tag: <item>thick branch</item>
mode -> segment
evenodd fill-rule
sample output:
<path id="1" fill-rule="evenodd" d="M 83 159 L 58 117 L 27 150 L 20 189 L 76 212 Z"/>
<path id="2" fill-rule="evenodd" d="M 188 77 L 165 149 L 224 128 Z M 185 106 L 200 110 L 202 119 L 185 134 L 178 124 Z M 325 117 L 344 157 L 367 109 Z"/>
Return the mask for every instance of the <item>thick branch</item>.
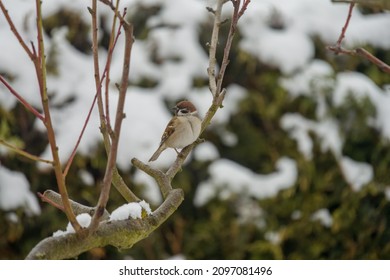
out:
<path id="1" fill-rule="evenodd" d="M 166 174 L 161 171 L 157 169 L 155 169 L 148 165 L 135 158 L 132 159 L 132 164 L 139 169 L 143 171 L 150 176 L 155 179 L 155 180 L 159 187 L 164 198 L 166 197 L 168 193 L 172 190 L 171 181 L 171 179 L 166 176 Z"/>
<path id="2" fill-rule="evenodd" d="M 150 215 L 142 219 L 131 219 L 116 221 L 102 221 L 96 231 L 90 236 L 83 238 L 75 234 L 68 234 L 56 237 L 49 237 L 39 242 L 28 255 L 25 259 L 67 259 L 76 257 L 80 254 L 93 248 L 111 245 L 120 249 L 130 248 L 135 244 L 148 236 L 175 212 L 184 199 L 184 195 L 182 189 L 174 189 L 168 195 L 165 201 L 161 204 L 159 208 Z"/>

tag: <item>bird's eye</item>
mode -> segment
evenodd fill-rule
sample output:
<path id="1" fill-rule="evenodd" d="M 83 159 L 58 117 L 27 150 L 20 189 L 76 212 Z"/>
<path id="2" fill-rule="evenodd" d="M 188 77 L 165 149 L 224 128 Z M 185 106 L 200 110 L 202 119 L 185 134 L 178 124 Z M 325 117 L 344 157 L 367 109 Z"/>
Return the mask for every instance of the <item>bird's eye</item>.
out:
<path id="1" fill-rule="evenodd" d="M 188 114 L 189 113 L 188 109 L 182 109 L 179 111 L 183 114 Z"/>

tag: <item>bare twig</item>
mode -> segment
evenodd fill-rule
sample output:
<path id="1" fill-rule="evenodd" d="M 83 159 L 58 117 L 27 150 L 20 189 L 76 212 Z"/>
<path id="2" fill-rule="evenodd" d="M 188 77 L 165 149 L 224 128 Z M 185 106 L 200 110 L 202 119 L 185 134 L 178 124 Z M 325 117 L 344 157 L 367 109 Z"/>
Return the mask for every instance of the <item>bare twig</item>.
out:
<path id="1" fill-rule="evenodd" d="M 350 50 L 342 47 L 341 44 L 345 36 L 346 31 L 349 25 L 350 20 L 352 15 L 352 11 L 354 7 L 355 3 L 355 1 L 351 2 L 350 1 L 350 5 L 348 15 L 345 23 L 343 27 L 340 35 L 338 40 L 335 45 L 331 46 L 329 46 L 326 48 L 332 51 L 337 55 L 338 54 L 344 54 L 354 56 L 358 56 L 366 59 L 376 65 L 383 71 L 390 74 L 390 66 L 378 58 L 373 55 L 363 48 L 358 48 Z"/>
<path id="2" fill-rule="evenodd" d="M 82 229 L 74 214 L 70 205 L 64 177 L 62 171 L 61 162 L 59 157 L 55 134 L 51 119 L 50 109 L 48 100 L 46 82 L 46 69 L 45 54 L 43 38 L 43 30 L 41 8 L 41 0 L 36 0 L 37 23 L 38 45 L 38 49 L 37 56 L 33 60 L 37 75 L 40 91 L 43 109 L 45 117 L 45 122 L 44 122 L 47 132 L 48 139 L 53 158 L 53 165 L 57 183 L 64 207 L 64 212 L 77 233 Z"/>
<path id="3" fill-rule="evenodd" d="M 244 13 L 248 6 L 250 2 L 250 0 L 244 0 L 242 7 L 241 4 L 241 0 L 234 0 L 233 2 L 233 6 L 234 8 L 231 22 L 226 44 L 224 49 L 224 53 L 223 58 L 221 64 L 221 68 L 218 74 L 217 81 L 217 88 L 218 96 L 222 89 L 222 83 L 224 79 L 224 75 L 227 67 L 229 63 L 229 56 L 233 40 L 237 27 L 238 22 L 241 17 Z"/>
<path id="4" fill-rule="evenodd" d="M 389 10 L 390 8 L 390 1 L 386 0 L 331 0 L 332 2 L 337 3 L 354 3 L 369 7 L 380 8 Z"/>
<path id="5" fill-rule="evenodd" d="M 387 64 L 378 58 L 373 55 L 363 48 L 359 48 L 351 50 L 346 49 L 341 47 L 336 50 L 333 46 L 329 46 L 328 49 L 335 52 L 337 51 L 338 54 L 344 54 L 354 56 L 358 56 L 360 57 L 368 60 L 379 67 L 383 72 L 388 73 L 390 74 L 390 65 Z"/>
<path id="6" fill-rule="evenodd" d="M 5 7 L 2 2 L 2 0 L 0 0 L 0 8 L 2 11 L 9 25 L 11 30 L 19 42 L 22 47 L 30 58 L 32 60 L 34 59 L 35 55 L 28 47 L 26 43 L 23 40 L 20 34 L 16 28 L 10 16 L 9 15 L 8 11 Z"/>
<path id="7" fill-rule="evenodd" d="M 26 109 L 32 113 L 38 118 L 42 121 L 44 122 L 45 120 L 44 116 L 40 113 L 25 100 L 8 82 L 0 75 L 0 82 L 4 84 L 4 85 L 17 99 Z"/>
<path id="8" fill-rule="evenodd" d="M 83 136 L 91 115 L 96 102 L 97 96 L 97 94 L 96 93 L 90 108 L 83 126 L 80 134 L 77 140 L 75 147 L 74 147 L 70 157 L 67 162 L 67 163 L 63 172 L 63 176 L 66 177 L 77 151 L 79 145 Z"/>
<path id="9" fill-rule="evenodd" d="M 222 7 L 224 3 L 224 1 L 222 0 L 218 0 L 216 9 L 214 11 L 214 22 L 209 49 L 209 65 L 207 70 L 209 78 L 209 87 L 213 97 L 217 97 L 218 93 L 216 78 L 216 66 L 217 62 L 216 57 L 217 47 L 218 43 L 219 33 L 221 22 L 221 17 Z"/>
<path id="10" fill-rule="evenodd" d="M 60 204 L 59 201 L 54 201 L 46 196 L 46 195 L 39 192 L 37 194 L 40 199 L 44 202 L 45 202 L 58 209 L 64 212 L 64 208 L 61 202 Z M 61 200 L 61 195 L 57 194 L 59 195 L 59 199 Z M 47 192 L 49 191 L 45 191 L 45 193 Z"/>
<path id="11" fill-rule="evenodd" d="M 99 77 L 99 67 L 97 31 L 98 29 L 96 15 L 96 10 L 90 9 L 91 14 L 92 18 L 92 26 L 93 30 L 92 35 L 92 44 L 94 64 L 95 82 L 98 108 L 100 119 L 100 129 L 103 137 L 103 141 L 107 155 L 109 155 L 111 148 L 111 141 L 110 134 L 112 134 L 110 129 L 107 124 L 107 119 L 105 113 L 101 91 L 103 81 L 106 70 L 105 70 L 101 79 Z M 140 200 L 128 187 L 124 182 L 117 169 L 115 165 L 113 172 L 112 182 L 114 186 L 123 197 L 129 202 L 140 201 Z M 110 7 L 114 12 L 116 16 L 120 19 L 119 26 L 115 40 L 115 45 L 120 33 L 119 30 L 122 26 L 123 19 L 120 15 L 116 8 L 109 2 L 100 1 L 102 2 Z M 106 64 L 106 69 L 109 67 L 108 60 Z M 95 0 L 92 5 L 97 5 Z M 112 33 L 111 36 L 115 36 Z"/>
<path id="12" fill-rule="evenodd" d="M 124 116 L 124 106 L 128 83 L 128 79 L 130 67 L 130 59 L 133 42 L 133 27 L 122 18 L 120 18 L 121 23 L 125 32 L 125 43 L 124 58 L 122 74 L 120 88 L 114 127 L 114 136 L 112 139 L 111 148 L 108 156 L 108 160 L 102 186 L 102 188 L 97 206 L 97 210 L 93 217 L 89 228 L 92 233 L 97 227 L 100 219 L 106 206 L 109 197 L 109 193 L 112 181 L 113 173 L 115 167 L 121 128 L 122 121 Z M 95 7 L 96 12 L 96 1 L 94 1 Z"/>
<path id="13" fill-rule="evenodd" d="M 106 79 L 106 122 L 109 126 L 110 121 L 108 111 L 108 95 L 109 73 L 109 69 L 111 64 L 111 60 L 112 54 L 120 34 L 120 29 L 122 25 L 120 25 L 118 29 L 117 34 L 114 40 L 113 41 L 112 45 L 110 45 L 109 54 L 106 63 L 104 71 L 100 80 L 97 92 L 94 98 L 89 111 L 78 139 L 69 159 L 63 173 L 65 177 L 66 176 L 72 163 L 72 162 L 77 151 L 77 149 L 80 143 L 87 125 L 89 122 L 89 120 L 97 99 L 101 90 L 101 86 L 103 82 L 104 79 Z M 104 113 L 101 115 L 104 116 Z"/>
<path id="14" fill-rule="evenodd" d="M 60 191 L 64 206 L 64 211 L 76 232 L 79 232 L 81 228 L 70 206 L 64 178 L 62 171 L 61 163 L 59 158 L 58 149 L 50 114 L 50 110 L 46 84 L 46 66 L 44 45 L 43 38 L 43 29 L 41 9 L 42 4 L 40 0 L 36 0 L 36 12 L 37 14 L 36 19 L 38 46 L 38 52 L 31 41 L 32 50 L 29 49 L 18 32 L 8 14 L 8 12 L 0 0 L 0 7 L 7 20 L 12 32 L 15 36 L 34 64 L 36 74 L 40 91 L 42 105 L 44 116 L 39 113 L 9 86 L 3 78 L 2 83 L 6 85 L 13 95 L 15 95 L 22 104 L 30 111 L 41 120 L 42 120 L 46 128 L 48 138 L 53 158 L 52 163 L 56 178 L 59 191 Z"/>
<path id="15" fill-rule="evenodd" d="M 48 160 L 38 157 L 20 149 L 20 148 L 14 146 L 6 142 L 5 140 L 1 139 L 0 138 L 0 143 L 9 149 L 23 156 L 24 157 L 34 161 L 37 161 L 53 165 L 53 161 Z"/>
<path id="16" fill-rule="evenodd" d="M 335 53 L 338 54 L 337 49 L 340 49 L 341 47 L 342 40 L 345 38 L 345 34 L 347 29 L 349 25 L 350 20 L 352 16 L 352 12 L 355 5 L 355 4 L 356 3 L 352 2 L 349 7 L 348 15 L 345 23 L 340 34 L 339 38 L 336 43 L 335 49 Z"/>
<path id="17" fill-rule="evenodd" d="M 244 14 L 248 6 L 251 1 L 252 0 L 244 0 L 244 2 L 238 14 L 238 19 L 240 19 L 243 14 Z"/>
<path id="18" fill-rule="evenodd" d="M 241 6 L 241 0 L 232 0 L 233 6 L 233 13 L 229 31 L 225 47 L 224 48 L 224 53 L 220 70 L 217 76 L 215 75 L 216 51 L 218 40 L 218 31 L 213 32 L 216 28 L 219 29 L 221 22 L 221 10 L 225 0 L 219 0 L 217 3 L 217 7 L 214 14 L 214 24 L 211 42 L 209 52 L 209 66 L 208 70 L 210 89 L 213 96 L 213 102 L 206 114 L 206 115 L 202 123 L 202 132 L 210 124 L 211 120 L 217 111 L 222 105 L 227 90 L 222 88 L 222 82 L 223 82 L 226 69 L 229 63 L 229 56 L 233 40 L 237 27 L 238 22 L 250 3 L 250 0 L 245 0 Z"/>
<path id="19" fill-rule="evenodd" d="M 119 37 L 121 28 L 122 28 L 122 24 L 119 25 L 117 32 L 115 32 L 117 20 L 117 19 L 116 15 L 113 19 L 113 21 L 111 31 L 108 53 L 106 67 L 105 71 L 106 71 L 105 95 L 105 112 L 107 123 L 108 128 L 110 133 L 112 131 L 111 124 L 109 106 L 109 95 L 110 75 L 111 61 L 116 42 Z M 116 3 L 115 9 L 115 13 L 118 13 L 119 4 L 119 0 L 117 0 Z M 114 35 L 117 34 L 116 36 Z"/>
<path id="20" fill-rule="evenodd" d="M 383 71 L 390 74 L 390 66 L 384 62 L 367 51 L 363 48 L 357 48 L 355 51 L 358 56 L 362 57 L 367 59 L 376 65 Z"/>

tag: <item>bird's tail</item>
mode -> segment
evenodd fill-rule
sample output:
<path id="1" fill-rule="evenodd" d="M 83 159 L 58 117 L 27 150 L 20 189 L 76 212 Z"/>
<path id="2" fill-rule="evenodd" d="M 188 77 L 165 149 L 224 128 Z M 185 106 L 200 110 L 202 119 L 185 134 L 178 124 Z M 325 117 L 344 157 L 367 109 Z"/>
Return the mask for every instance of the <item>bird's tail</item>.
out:
<path id="1" fill-rule="evenodd" d="M 163 151 L 165 150 L 165 147 L 164 149 L 161 145 L 157 150 L 152 156 L 149 160 L 149 162 L 154 161 L 157 159 L 162 152 Z"/>

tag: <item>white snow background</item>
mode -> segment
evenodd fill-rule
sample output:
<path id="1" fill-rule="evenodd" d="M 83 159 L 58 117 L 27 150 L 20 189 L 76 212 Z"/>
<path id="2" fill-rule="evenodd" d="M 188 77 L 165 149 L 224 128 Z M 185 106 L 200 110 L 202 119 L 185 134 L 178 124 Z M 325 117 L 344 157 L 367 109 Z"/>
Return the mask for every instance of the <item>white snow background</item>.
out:
<path id="1" fill-rule="evenodd" d="M 197 77 L 206 77 L 208 58 L 198 42 L 198 29 L 200 24 L 211 18 L 205 7 L 214 1 L 194 0 L 122 0 L 121 5 L 131 11 L 134 6 L 140 3 L 145 6 L 159 4 L 163 7 L 160 13 L 147 19 L 147 26 L 178 25 L 175 29 L 163 28 L 152 28 L 147 39 L 135 41 L 131 58 L 130 80 L 136 81 L 146 76 L 159 82 L 156 87 L 146 89 L 133 86 L 129 88 L 125 108 L 126 117 L 123 123 L 118 158 L 120 168 L 128 169 L 133 156 L 146 162 L 157 146 L 162 132 L 171 116 L 164 104 L 163 99 L 176 100 L 184 97 L 194 102 L 201 115 L 207 111 L 212 99 L 208 87 L 192 89 L 192 80 Z M 243 38 L 239 46 L 262 61 L 280 68 L 283 74 L 279 82 L 293 98 L 299 95 L 313 95 L 310 85 L 314 82 L 319 87 L 327 86 L 328 77 L 335 74 L 327 62 L 314 59 L 314 46 L 312 36 L 318 36 L 330 45 L 336 42 L 347 15 L 348 5 L 332 4 L 330 0 L 252 0 L 239 25 Z M 48 90 L 55 93 L 51 101 L 54 105 L 70 97 L 75 97 L 75 101 L 60 109 L 53 108 L 52 113 L 61 158 L 64 162 L 68 159 L 80 132 L 95 93 L 92 56 L 83 54 L 74 49 L 65 39 L 66 28 L 55 30 L 53 39 L 45 38 L 46 50 L 56 46 L 59 76 L 48 76 Z M 207 142 L 195 148 L 194 155 L 197 160 L 213 160 L 210 169 L 210 178 L 199 186 L 194 202 L 201 206 L 218 193 L 221 199 L 233 193 L 239 193 L 243 190 L 257 198 L 273 196 L 280 190 L 291 187 L 298 178 L 295 160 L 286 157 L 279 159 L 273 174 L 256 174 L 234 162 L 221 158 L 213 144 Z M 327 117 L 327 108 L 318 95 L 318 123 L 297 114 L 286 114 L 281 119 L 281 125 L 297 143 L 300 151 L 308 160 L 312 159 L 312 143 L 308 133 L 312 132 L 321 140 L 323 150 L 330 150 L 340 161 L 345 177 L 357 191 L 372 179 L 373 174 L 372 167 L 367 164 L 356 162 L 342 155 L 343 138 L 335 121 Z M 0 73 L 10 73 L 14 78 L 11 85 L 33 105 L 40 109 L 40 100 L 33 66 L 12 34 L 3 16 L 0 16 Z M 334 103 L 342 102 L 350 89 L 360 96 L 367 96 L 377 108 L 378 114 L 372 124 L 380 129 L 384 138 L 390 139 L 390 101 L 389 92 L 376 86 L 368 77 L 360 73 L 337 73 L 334 88 Z M 355 8 L 344 42 L 349 46 L 368 44 L 390 50 L 390 17 L 388 13 L 364 16 Z M 23 206 L 28 214 L 40 214 L 36 196 L 29 191 L 29 184 L 24 175 L 16 171 L 11 171 L 0 165 L 0 208 L 7 211 Z M 36 41 L 34 1 L 3 0 L 25 42 Z M 91 22 L 86 1 L 43 0 L 43 17 L 52 15 L 64 7 L 81 14 L 86 23 Z M 231 114 L 237 110 L 236 105 L 246 94 L 245 89 L 235 85 L 230 85 L 223 109 L 218 112 L 213 121 L 213 125 L 226 122 Z M 78 151 L 87 155 L 101 139 L 97 110 L 95 109 Z M 112 63 L 111 79 L 114 83 L 120 80 L 124 41 L 120 39 Z M 152 180 L 138 171 L 135 176 L 137 182 L 143 182 L 151 188 L 146 200 L 155 203 L 162 200 Z M 0 84 L 0 105 L 9 110 L 18 101 Z M 281 31 L 270 28 L 268 22 L 276 11 L 282 15 L 286 28 Z M 165 167 L 174 160 L 175 151 L 168 151 L 163 153 L 154 166 Z M 320 209 L 312 215 L 314 220 L 320 220 L 328 227 L 332 222 L 326 209 Z M 150 61 L 151 52 L 155 49 L 163 64 L 157 65 Z M 235 145 L 235 134 L 226 134 L 226 142 Z M 111 18 L 111 11 L 100 4 L 100 12 Z M 113 116 L 116 96 L 113 86 L 111 103 Z M 51 158 L 48 148 L 40 157 Z M 107 52 L 101 49 L 100 54 L 103 62 Z M 35 127 L 44 129 L 38 119 Z M 172 56 L 180 59 L 171 61 Z"/>

